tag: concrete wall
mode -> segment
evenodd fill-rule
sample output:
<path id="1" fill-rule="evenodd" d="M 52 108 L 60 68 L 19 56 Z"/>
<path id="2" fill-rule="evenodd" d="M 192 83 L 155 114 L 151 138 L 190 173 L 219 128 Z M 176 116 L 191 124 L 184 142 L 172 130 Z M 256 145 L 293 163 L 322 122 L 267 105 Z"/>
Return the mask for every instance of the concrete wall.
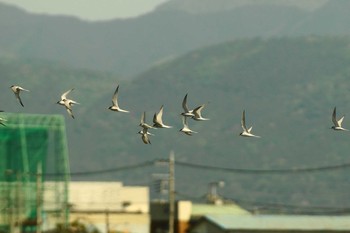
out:
<path id="1" fill-rule="evenodd" d="M 70 222 L 78 220 L 78 221 L 83 223 L 87 225 L 91 224 L 95 226 L 100 232 L 105 233 L 107 232 L 107 224 L 110 231 L 132 232 L 143 233 L 150 233 L 149 227 L 150 225 L 150 218 L 149 214 L 139 213 L 132 214 L 130 213 L 115 213 L 111 212 L 107 214 L 108 213 L 78 213 L 74 212 L 70 214 Z"/>

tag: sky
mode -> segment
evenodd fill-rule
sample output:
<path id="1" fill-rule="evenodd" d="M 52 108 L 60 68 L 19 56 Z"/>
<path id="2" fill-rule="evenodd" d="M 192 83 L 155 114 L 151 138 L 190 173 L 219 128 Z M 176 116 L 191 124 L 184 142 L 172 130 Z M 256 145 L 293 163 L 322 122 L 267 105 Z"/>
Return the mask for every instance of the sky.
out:
<path id="1" fill-rule="evenodd" d="M 64 15 L 75 16 L 84 20 L 94 21 L 109 20 L 113 19 L 135 17 L 151 11 L 158 5 L 169 0 L 0 0 L 1 2 L 17 6 L 29 12 L 34 13 L 58 15 Z"/>

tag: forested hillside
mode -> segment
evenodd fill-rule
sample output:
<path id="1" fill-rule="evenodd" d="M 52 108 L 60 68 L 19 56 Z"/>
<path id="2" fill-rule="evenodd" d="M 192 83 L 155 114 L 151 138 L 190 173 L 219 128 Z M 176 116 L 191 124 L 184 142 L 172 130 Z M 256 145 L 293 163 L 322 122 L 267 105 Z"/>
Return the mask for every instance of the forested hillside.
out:
<path id="1" fill-rule="evenodd" d="M 257 39 L 233 41 L 193 51 L 179 58 L 157 65 L 128 82 L 121 82 L 118 76 L 86 70 L 75 70 L 64 65 L 19 60 L 1 60 L 0 73 L 5 78 L 0 95 L 2 109 L 10 112 L 39 113 L 65 114 L 70 150 L 71 171 L 84 171 L 104 169 L 148 161 L 158 158 L 167 158 L 170 150 L 174 150 L 177 161 L 221 167 L 245 169 L 283 169 L 327 166 L 347 163 L 350 133 L 330 130 L 332 107 L 337 106 L 339 116 L 349 114 L 350 38 L 316 37 L 310 36 L 301 38 Z M 240 174 L 178 166 L 176 172 L 176 188 L 193 197 L 206 193 L 209 182 L 221 179 L 226 181 L 226 187 L 221 190 L 226 197 L 262 202 L 287 203 L 306 206 L 350 206 L 348 198 L 349 183 L 346 169 L 305 173 L 271 174 Z M 137 133 L 141 113 L 146 110 L 147 122 L 151 122 L 153 114 L 164 104 L 163 121 L 175 128 L 152 130 L 151 145 L 144 145 Z M 205 103 L 202 114 L 212 120 L 204 122 L 189 121 L 189 126 L 198 133 L 191 137 L 178 132 L 182 126 L 180 114 L 182 110 L 181 102 L 187 92 L 189 108 Z M 128 183 L 141 184 L 149 182 L 151 170 L 136 170 L 113 174 L 103 174 L 99 176 L 73 177 L 73 179 L 120 179 Z M 71 97 L 82 104 L 74 107 L 75 119 L 69 118 L 62 106 L 55 105 L 61 93 L 74 87 Z M 241 115 L 245 108 L 247 116 L 247 126 L 253 125 L 253 132 L 263 138 L 243 138 L 239 136 Z M 116 84 L 120 84 L 119 95 L 120 106 L 132 112 L 127 115 L 108 111 Z M 8 87 L 14 83 L 19 83 L 32 92 L 23 94 L 24 109 L 19 105 Z M 345 118 L 343 127 L 350 128 L 350 119 Z"/>
<path id="2" fill-rule="evenodd" d="M 115 20 L 104 22 L 86 22 L 70 17 L 56 17 L 44 15 L 33 15 L 9 6 L 0 4 L 0 57 L 13 58 L 42 59 L 64 63 L 79 68 L 83 68 L 114 72 L 122 78 L 129 78 L 144 71 L 153 65 L 186 53 L 192 50 L 235 39 L 262 37 L 268 38 L 272 37 L 310 35 L 349 35 L 350 15 L 349 17 L 350 3 L 346 0 L 331 0 L 324 4 L 317 4 L 313 1 L 299 1 L 296 5 L 287 0 L 283 5 L 282 1 L 254 1 L 259 3 L 238 5 L 231 8 L 233 4 L 222 1 L 211 0 L 201 4 L 205 7 L 217 10 L 196 14 L 188 13 L 199 5 L 197 1 L 192 1 L 183 7 L 161 7 L 157 10 L 141 17 L 122 20 Z"/>

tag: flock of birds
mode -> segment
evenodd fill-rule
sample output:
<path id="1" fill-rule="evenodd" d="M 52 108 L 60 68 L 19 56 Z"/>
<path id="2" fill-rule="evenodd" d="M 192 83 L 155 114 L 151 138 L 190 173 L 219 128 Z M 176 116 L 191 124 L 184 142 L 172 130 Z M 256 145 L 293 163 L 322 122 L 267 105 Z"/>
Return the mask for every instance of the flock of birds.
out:
<path id="1" fill-rule="evenodd" d="M 151 144 L 149 137 L 155 135 L 149 132 L 150 129 L 163 128 L 174 128 L 170 126 L 163 123 L 163 104 L 158 112 L 153 115 L 153 125 L 146 123 L 146 112 L 142 112 L 140 123 L 139 125 L 142 129 L 137 133 L 141 135 L 142 141 L 146 144 Z M 188 107 L 187 102 L 187 98 L 188 94 L 186 94 L 182 102 L 182 107 L 185 112 L 181 112 L 183 127 L 180 131 L 189 136 L 197 132 L 190 129 L 187 122 L 187 118 L 199 121 L 206 121 L 211 119 L 203 117 L 201 112 L 205 106 L 205 103 L 191 110 Z M 74 119 L 73 111 L 72 107 L 79 103 L 73 100 L 68 98 L 69 93 L 75 89 L 73 88 L 62 94 L 60 100 L 56 103 L 65 107 L 69 115 Z M 112 111 L 124 113 L 129 113 L 129 111 L 119 107 L 118 100 L 119 85 L 118 85 L 112 96 L 112 105 L 108 108 Z M 260 136 L 254 135 L 252 132 L 252 126 L 247 129 L 245 117 L 245 110 L 243 110 L 241 121 L 242 133 L 241 131 L 240 136 L 247 137 L 251 137 L 260 138 Z M 334 107 L 332 115 L 332 119 L 333 125 L 331 129 L 339 131 L 350 131 L 342 127 L 342 123 L 344 119 L 344 116 L 337 120 L 336 113 L 336 107 Z M 20 96 L 20 92 L 23 91 L 29 92 L 30 91 L 17 85 L 11 85 L 11 89 L 15 95 L 16 99 L 18 100 L 22 107 L 24 107 L 23 103 Z M 5 126 L 6 119 L 0 117 L 0 124 Z"/>

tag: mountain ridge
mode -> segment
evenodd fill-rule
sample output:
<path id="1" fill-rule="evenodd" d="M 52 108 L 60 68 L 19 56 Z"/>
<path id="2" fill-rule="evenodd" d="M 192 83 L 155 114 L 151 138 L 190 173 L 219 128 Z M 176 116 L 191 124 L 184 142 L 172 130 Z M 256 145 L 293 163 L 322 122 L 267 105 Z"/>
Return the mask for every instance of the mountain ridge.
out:
<path id="1" fill-rule="evenodd" d="M 303 10 L 312 11 L 316 10 L 321 7 L 329 1 L 327 0 L 302 0 L 304 1 L 296 0 L 286 0 L 282 1 L 278 0 L 221 0 L 214 1 L 210 0 L 173 0 L 164 3 L 160 5 L 156 8 L 156 11 L 169 10 L 175 10 L 182 11 L 193 14 L 201 14 L 232 10 L 243 6 L 264 5 L 276 6 L 291 7 L 289 6 L 296 7 Z"/>
<path id="2" fill-rule="evenodd" d="M 0 56 L 34 59 L 44 59 L 63 62 L 75 67 L 114 72 L 125 79 L 133 77 L 155 64 L 169 58 L 178 56 L 195 49 L 237 39 L 258 37 L 267 38 L 275 37 L 311 35 L 349 35 L 350 31 L 347 27 L 350 21 L 347 11 L 350 7 L 346 1 L 334 0 L 327 3 L 313 12 L 308 12 L 294 6 L 280 6 L 263 5 L 243 6 L 231 10 L 195 15 L 177 10 L 166 11 L 160 10 L 135 18 L 102 22 L 85 22 L 72 17 L 37 15 L 32 15 L 12 7 L 0 4 L 0 11 L 7 12 L 0 15 Z"/>

